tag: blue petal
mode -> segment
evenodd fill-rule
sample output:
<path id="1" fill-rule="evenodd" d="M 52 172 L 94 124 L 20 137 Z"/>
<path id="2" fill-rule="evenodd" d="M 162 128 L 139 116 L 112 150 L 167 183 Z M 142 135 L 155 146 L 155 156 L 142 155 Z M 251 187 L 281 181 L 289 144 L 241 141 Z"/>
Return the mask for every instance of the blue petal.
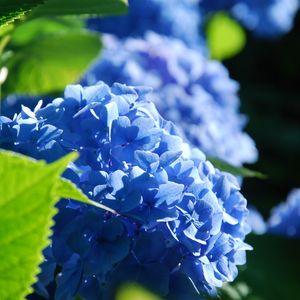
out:
<path id="1" fill-rule="evenodd" d="M 155 206 L 158 207 L 164 204 L 164 203 L 168 206 L 173 206 L 177 204 L 181 198 L 184 187 L 182 184 L 178 184 L 173 182 L 167 182 L 169 183 L 159 185 L 159 189 L 158 192 L 155 197 L 156 201 Z"/>
<path id="2" fill-rule="evenodd" d="M 139 166 L 146 171 L 151 172 L 151 173 L 156 171 L 159 165 L 159 156 L 156 154 L 149 151 L 144 151 L 136 150 L 134 154 L 136 160 Z"/>

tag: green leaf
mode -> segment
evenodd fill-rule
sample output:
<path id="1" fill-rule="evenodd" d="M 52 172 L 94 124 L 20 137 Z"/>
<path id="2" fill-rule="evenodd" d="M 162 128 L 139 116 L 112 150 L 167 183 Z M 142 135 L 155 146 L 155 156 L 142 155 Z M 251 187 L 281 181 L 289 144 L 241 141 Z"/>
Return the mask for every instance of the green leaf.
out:
<path id="1" fill-rule="evenodd" d="M 45 2 L 45 0 L 0 0 L 0 27 L 14 21 L 14 20 L 24 16 L 25 13 L 29 11 L 33 8 Z"/>
<path id="2" fill-rule="evenodd" d="M 84 0 L 86 1 L 78 0 L 49 0 L 44 5 L 37 8 L 33 13 L 34 16 L 64 15 L 84 15 L 88 14 L 97 15 L 116 15 L 123 14 L 127 12 L 127 0 Z"/>
<path id="3" fill-rule="evenodd" d="M 42 38 L 52 35 L 64 34 L 72 32 L 77 32 L 82 30 L 85 26 L 84 20 L 76 17 L 53 17 L 49 18 L 38 18 L 27 21 L 20 24 L 15 28 L 10 37 L 10 41 L 9 46 L 12 48 L 20 47 L 33 42 Z"/>
<path id="4" fill-rule="evenodd" d="M 227 172 L 233 174 L 231 175 L 246 177 L 251 177 L 255 178 L 266 179 L 267 177 L 266 175 L 257 171 L 251 170 L 247 168 L 234 166 L 218 158 L 212 157 L 207 157 L 208 160 L 217 168 L 221 171 Z"/>
<path id="5" fill-rule="evenodd" d="M 21 300 L 32 291 L 31 285 L 35 282 L 36 276 L 39 270 L 38 266 L 42 261 L 42 251 L 49 243 L 50 228 L 53 223 L 52 218 L 57 210 L 54 207 L 55 203 L 59 200 L 59 196 L 55 190 L 56 182 L 68 163 L 78 156 L 73 153 L 52 164 L 48 165 L 42 161 L 35 161 L 24 156 L 18 155 L 14 153 L 5 151 L 0 151 L 0 262 L 0 300 Z"/>
<path id="6" fill-rule="evenodd" d="M 117 212 L 110 208 L 106 206 L 91 200 L 77 187 L 70 181 L 66 179 L 62 178 L 60 178 L 60 179 L 57 183 L 57 185 L 56 190 L 59 196 L 63 198 L 69 198 L 75 200 L 80 201 L 87 204 L 92 205 L 99 208 L 110 212 L 114 214 L 117 214 Z"/>
<path id="7" fill-rule="evenodd" d="M 70 181 L 66 179 L 62 178 L 61 177 L 59 181 L 57 181 L 56 192 L 63 198 L 69 198 L 75 200 L 81 201 L 85 203 L 87 203 L 90 201 L 86 195 Z"/>
<path id="8" fill-rule="evenodd" d="M 9 75 L 3 87 L 3 94 L 6 95 L 13 93 L 37 95 L 63 91 L 66 85 L 77 81 L 82 73 L 87 69 L 92 60 L 96 57 L 99 52 L 101 45 L 100 37 L 96 34 L 83 30 L 76 32 L 61 32 L 58 34 L 51 34 L 32 39 L 33 37 L 29 34 L 24 38 L 31 41 L 23 46 L 24 40 L 14 38 L 14 41 L 23 45 L 12 49 L 14 53 L 6 62 L 6 66 L 9 71 Z"/>
<path id="9" fill-rule="evenodd" d="M 246 43 L 246 34 L 243 28 L 236 21 L 229 17 L 229 15 L 223 12 L 215 14 L 208 22 L 207 26 L 206 31 L 208 46 L 212 58 L 214 59 L 223 60 L 234 56 L 240 52 L 244 47 Z"/>

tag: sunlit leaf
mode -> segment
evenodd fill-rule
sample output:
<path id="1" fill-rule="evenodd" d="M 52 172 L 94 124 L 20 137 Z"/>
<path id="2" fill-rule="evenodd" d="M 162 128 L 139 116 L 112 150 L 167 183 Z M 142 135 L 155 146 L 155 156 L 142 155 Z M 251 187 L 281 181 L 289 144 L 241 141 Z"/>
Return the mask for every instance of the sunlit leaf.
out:
<path id="1" fill-rule="evenodd" d="M 57 185 L 56 190 L 60 197 L 65 198 L 69 198 L 75 200 L 80 201 L 87 204 L 92 205 L 99 208 L 110 212 L 114 214 L 118 214 L 114 210 L 99 203 L 95 202 L 91 200 L 77 187 L 70 181 L 66 179 L 62 178 L 60 178 L 60 179 L 57 183 Z"/>
<path id="2" fill-rule="evenodd" d="M 37 8 L 34 12 L 34 16 L 57 15 L 84 15 L 88 14 L 97 15 L 117 15 L 122 14 L 127 12 L 127 0 L 84 0 L 86 1 L 78 0 L 49 0 L 46 4 L 42 6 Z"/>
<path id="3" fill-rule="evenodd" d="M 0 27 L 14 21 L 14 20 L 24 16 L 25 13 L 28 12 L 33 8 L 45 2 L 45 0 L 0 0 Z"/>
<path id="4" fill-rule="evenodd" d="M 15 49 L 13 55 L 6 62 L 6 66 L 9 70 L 9 74 L 8 78 L 3 86 L 3 94 L 7 95 L 11 93 L 24 93 L 33 95 L 37 95 L 62 91 L 66 85 L 77 81 L 81 74 L 87 69 L 89 65 L 99 52 L 101 45 L 100 37 L 96 34 L 85 31 L 79 31 L 77 32 L 69 32 L 58 34 L 49 35 L 39 39 L 35 39 L 31 42 L 21 47 Z M 19 38 L 18 42 L 22 43 Z"/>
<path id="5" fill-rule="evenodd" d="M 231 18 L 224 12 L 221 12 L 216 14 L 208 21 L 206 33 L 207 35 L 207 41 L 211 56 L 214 59 L 223 60 L 234 56 L 240 52 L 244 47 L 246 43 L 246 34 L 243 28 L 236 21 Z"/>
<path id="6" fill-rule="evenodd" d="M 217 168 L 221 171 L 227 172 L 233 174 L 231 175 L 246 177 L 251 177 L 263 179 L 266 179 L 267 177 L 266 175 L 257 171 L 252 170 L 247 168 L 234 166 L 218 158 L 212 157 L 207 157 L 208 160 Z"/>
<path id="7" fill-rule="evenodd" d="M 0 151 L 0 175 L 1 179 L 0 184 L 0 300 L 21 300 L 32 291 L 31 285 L 35 282 L 39 270 L 38 266 L 42 260 L 42 250 L 49 244 L 50 228 L 53 223 L 52 218 L 57 210 L 53 206 L 60 198 L 58 194 L 55 190 L 55 184 L 59 177 L 66 167 L 69 162 L 75 159 L 76 155 L 73 153 L 52 164 L 48 165 L 42 161 L 35 161 L 24 156 L 18 155 L 14 153 L 5 151 Z"/>

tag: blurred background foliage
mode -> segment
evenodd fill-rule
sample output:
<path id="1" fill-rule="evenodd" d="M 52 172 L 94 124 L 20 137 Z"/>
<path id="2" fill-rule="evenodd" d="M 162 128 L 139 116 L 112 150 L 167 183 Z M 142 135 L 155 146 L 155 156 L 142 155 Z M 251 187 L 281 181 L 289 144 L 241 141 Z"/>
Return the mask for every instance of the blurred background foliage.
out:
<path id="1" fill-rule="evenodd" d="M 246 129 L 255 141 L 258 148 L 260 157 L 257 163 L 251 167 L 263 173 L 268 175 L 268 179 L 263 181 L 256 179 L 244 179 L 243 191 L 247 199 L 252 203 L 267 217 L 271 208 L 276 204 L 283 201 L 291 189 L 300 186 L 299 168 L 300 164 L 300 79 L 299 75 L 300 63 L 300 17 L 299 12 L 293 30 L 281 38 L 273 40 L 266 40 L 254 38 L 249 34 L 247 38 L 247 43 L 242 52 L 230 59 L 224 61 L 232 77 L 240 83 L 241 110 L 249 116 L 249 122 Z"/>
<path id="2" fill-rule="evenodd" d="M 240 83 L 241 111 L 249 116 L 249 122 L 246 130 L 255 141 L 259 152 L 259 161 L 250 167 L 267 175 L 267 179 L 248 178 L 244 179 L 242 190 L 246 198 L 259 209 L 265 218 L 269 217 L 270 209 L 284 200 L 291 189 L 300 186 L 299 170 L 300 166 L 300 79 L 299 75 L 300 63 L 300 17 L 299 12 L 293 30 L 288 34 L 278 39 L 268 40 L 254 38 L 247 33 L 247 44 L 240 53 L 224 62 L 232 77 Z M 254 251 L 247 254 L 247 266 L 244 271 L 240 272 L 238 279 L 234 284 L 234 288 L 226 286 L 221 295 L 221 299 L 246 299 L 250 300 L 277 299 L 295 299 L 299 298 L 298 285 L 300 274 L 299 267 L 300 263 L 299 256 L 300 244 L 298 240 L 267 236 L 256 236 L 252 235 L 246 240 L 254 247 Z"/>

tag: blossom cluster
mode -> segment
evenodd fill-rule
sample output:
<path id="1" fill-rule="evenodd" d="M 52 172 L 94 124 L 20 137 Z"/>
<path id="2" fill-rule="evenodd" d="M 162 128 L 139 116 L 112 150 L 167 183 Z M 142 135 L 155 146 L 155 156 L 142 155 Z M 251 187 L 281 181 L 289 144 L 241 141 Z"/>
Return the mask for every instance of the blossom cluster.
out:
<path id="1" fill-rule="evenodd" d="M 201 43 L 201 38 L 199 33 L 202 21 L 201 16 L 197 7 L 197 0 L 142 0 L 128 0 L 129 6 L 128 15 L 114 17 L 92 18 L 87 20 L 87 25 L 90 29 L 106 33 L 110 33 L 122 38 L 130 36 L 143 36 L 146 31 L 150 30 L 164 35 L 178 38 L 182 40 L 186 43 L 194 47 L 199 47 Z"/>
<path id="2" fill-rule="evenodd" d="M 205 154 L 218 157 L 235 165 L 254 162 L 257 158 L 257 151 L 253 141 L 243 130 L 247 119 L 239 113 L 239 99 L 237 94 L 239 86 L 235 81 L 230 78 L 226 69 L 220 62 L 209 60 L 200 51 L 189 48 L 180 40 L 159 35 L 149 31 L 144 39 L 134 38 L 119 40 L 110 36 L 105 36 L 104 40 L 105 48 L 96 62 L 83 78 L 82 83 L 90 85 L 102 80 L 110 84 L 116 81 L 133 85 L 151 85 L 154 89 L 154 101 L 163 117 L 174 122 L 183 138 L 196 147 L 200 148 Z"/>
<path id="3" fill-rule="evenodd" d="M 251 31 L 253 31 L 256 35 L 266 37 L 276 37 L 289 32 L 292 28 L 295 16 L 299 8 L 299 0 L 223 0 L 219 1 L 203 0 L 199 0 L 200 11 L 205 15 L 210 12 L 222 10 L 227 10 L 246 27 Z"/>
<path id="4" fill-rule="evenodd" d="M 286 202 L 280 204 L 276 207 L 272 209 L 270 218 L 268 222 L 268 232 L 273 234 L 277 234 L 290 237 L 300 237 L 300 189 L 296 189 L 291 191 L 287 198 Z"/>
<path id="5" fill-rule="evenodd" d="M 248 232 L 246 200 L 241 194 L 235 178 L 214 168 L 200 151 L 191 149 L 177 134 L 174 125 L 161 117 L 152 103 L 148 88 L 138 88 L 117 84 L 110 87 L 101 82 L 96 85 L 84 88 L 79 85 L 68 86 L 65 91 L 64 98 L 57 98 L 44 107 L 40 101 L 33 111 L 24 106 L 12 119 L 4 116 L 0 117 L 0 143 L 2 148 L 9 149 L 51 162 L 71 151 L 78 151 L 80 156 L 75 162 L 70 164 L 64 175 L 84 191 L 90 198 L 115 210 L 116 214 L 66 199 L 60 200 L 53 230 L 52 244 L 45 252 L 46 260 L 42 267 L 43 271 L 35 288 L 40 295 L 47 296 L 52 282 L 56 281 L 55 299 L 75 299 L 78 295 L 86 300 L 111 299 L 112 285 L 132 279 L 146 285 L 161 295 L 168 295 L 169 286 L 174 285 L 173 279 L 179 274 L 189 279 L 198 292 L 212 292 L 224 282 L 232 281 L 237 275 L 237 265 L 245 264 L 245 250 L 251 248 L 243 241 Z"/>
<path id="6" fill-rule="evenodd" d="M 212 13 L 220 11 L 227 11 L 243 24 L 247 28 L 258 36 L 267 37 L 277 37 L 290 31 L 293 25 L 294 19 L 299 7 L 299 0 L 220 0 L 216 1 L 208 0 L 142 0 L 129 0 L 129 13 L 125 16 L 94 18 L 88 19 L 88 28 L 105 33 L 110 33 L 122 38 L 130 36 L 142 37 L 144 33 L 150 30 L 164 35 L 178 38 L 182 40 L 187 44 L 194 47 L 198 47 L 205 44 L 203 40 L 203 26 L 207 17 Z"/>

